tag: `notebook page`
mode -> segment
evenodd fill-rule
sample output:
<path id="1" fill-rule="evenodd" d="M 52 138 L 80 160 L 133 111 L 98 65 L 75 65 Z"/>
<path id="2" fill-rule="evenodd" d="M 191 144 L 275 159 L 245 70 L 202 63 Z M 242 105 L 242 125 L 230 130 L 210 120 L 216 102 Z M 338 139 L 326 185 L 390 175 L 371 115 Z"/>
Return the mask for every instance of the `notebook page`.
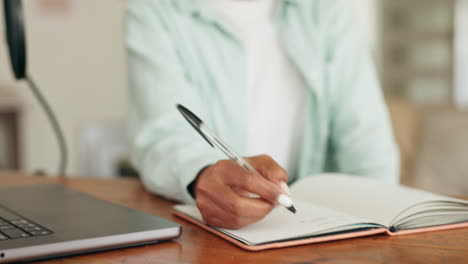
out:
<path id="1" fill-rule="evenodd" d="M 254 245 L 269 242 L 320 234 L 322 231 L 335 229 L 338 227 L 348 226 L 343 230 L 354 229 L 356 227 L 348 227 L 351 225 L 365 223 L 363 220 L 321 207 L 311 205 L 299 200 L 295 200 L 294 203 L 298 211 L 298 214 L 293 214 L 284 208 L 279 206 L 274 209 L 263 219 L 258 222 L 238 230 L 225 229 L 221 228 L 216 229 L 247 244 Z M 173 208 L 203 223 L 202 218 L 198 210 L 195 206 L 185 205 L 178 205 Z"/>
<path id="2" fill-rule="evenodd" d="M 451 198 L 409 188 L 397 185 L 386 184 L 372 179 L 363 177 L 334 174 L 323 174 L 321 175 L 313 175 L 297 182 L 291 186 L 291 192 L 294 199 L 300 199 L 305 201 L 341 212 L 388 227 L 393 218 L 410 206 L 420 203 L 430 201 L 438 201 L 442 200 L 468 203 L 465 201 Z"/>

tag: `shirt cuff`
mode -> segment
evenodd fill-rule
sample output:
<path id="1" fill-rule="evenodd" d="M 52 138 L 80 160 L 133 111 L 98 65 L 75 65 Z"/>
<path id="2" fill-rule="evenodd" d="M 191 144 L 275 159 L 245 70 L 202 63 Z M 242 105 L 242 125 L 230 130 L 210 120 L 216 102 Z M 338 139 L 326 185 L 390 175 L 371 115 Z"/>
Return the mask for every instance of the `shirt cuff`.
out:
<path id="1" fill-rule="evenodd" d="M 180 172 L 180 186 L 184 189 L 181 192 L 183 196 L 182 199 L 184 203 L 191 204 L 195 204 L 195 200 L 192 196 L 188 189 L 189 185 L 196 179 L 201 170 L 210 165 L 214 164 L 218 161 L 227 158 L 222 153 L 218 153 L 214 151 L 214 152 L 209 154 L 205 154 L 198 156 L 194 159 L 187 161 L 183 167 L 179 168 Z"/>

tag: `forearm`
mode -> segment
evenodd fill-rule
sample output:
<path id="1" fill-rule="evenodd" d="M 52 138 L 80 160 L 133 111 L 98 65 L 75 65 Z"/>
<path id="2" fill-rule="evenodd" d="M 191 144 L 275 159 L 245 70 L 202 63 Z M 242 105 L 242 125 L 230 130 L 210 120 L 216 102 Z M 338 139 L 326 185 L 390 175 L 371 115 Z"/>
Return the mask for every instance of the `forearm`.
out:
<path id="1" fill-rule="evenodd" d="M 201 169 L 210 164 L 214 163 L 221 158 L 219 154 L 206 146 L 197 138 L 190 135 L 190 127 L 181 127 L 187 132 L 164 128 L 158 128 L 150 129 L 148 123 L 146 128 L 138 128 L 134 127 L 131 139 L 132 143 L 132 161 L 140 173 L 145 186 L 152 192 L 163 196 L 170 199 L 189 203 L 193 203 L 193 198 L 189 192 L 188 187 L 196 178 Z M 199 151 L 205 149 L 207 151 Z"/>

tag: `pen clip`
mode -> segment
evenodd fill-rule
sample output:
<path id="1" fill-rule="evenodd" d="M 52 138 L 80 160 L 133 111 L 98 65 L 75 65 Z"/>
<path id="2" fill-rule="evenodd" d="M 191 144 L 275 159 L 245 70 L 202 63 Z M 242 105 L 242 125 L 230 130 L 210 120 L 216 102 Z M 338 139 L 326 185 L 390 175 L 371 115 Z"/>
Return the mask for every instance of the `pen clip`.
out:
<path id="1" fill-rule="evenodd" d="M 211 141 L 199 127 L 203 124 L 202 120 L 189 110 L 183 106 L 179 104 L 177 104 L 177 108 L 179 111 L 183 116 L 189 123 L 214 149 L 214 145 Z"/>

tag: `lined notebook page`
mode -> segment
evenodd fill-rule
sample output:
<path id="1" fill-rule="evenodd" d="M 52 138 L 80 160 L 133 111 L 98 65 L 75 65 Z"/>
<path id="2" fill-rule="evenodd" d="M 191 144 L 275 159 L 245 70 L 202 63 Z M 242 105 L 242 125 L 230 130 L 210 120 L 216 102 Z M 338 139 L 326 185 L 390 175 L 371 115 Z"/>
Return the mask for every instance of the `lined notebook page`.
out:
<path id="1" fill-rule="evenodd" d="M 298 211 L 296 215 L 281 206 L 277 207 L 263 219 L 256 223 L 243 228 L 239 230 L 234 230 L 218 228 L 216 229 L 246 243 L 252 245 L 268 242 L 288 239 L 318 234 L 324 231 L 335 229 L 334 231 L 341 230 L 343 226 L 349 226 L 344 230 L 351 229 L 349 225 L 364 223 L 368 221 L 350 216 L 344 214 L 336 211 L 312 205 L 296 199 L 293 203 Z M 176 210 L 192 217 L 201 222 L 203 222 L 200 214 L 198 210 L 195 206 L 183 205 L 178 205 L 174 207 Z"/>
<path id="2" fill-rule="evenodd" d="M 406 209 L 413 205 L 429 201 L 454 201 L 468 204 L 468 202 L 413 189 L 407 188 L 402 186 L 383 183 L 364 177 L 333 174 L 324 174 L 305 178 L 297 182 L 291 186 L 291 191 L 293 198 L 298 199 L 329 208 L 388 227 L 393 218 Z"/>

